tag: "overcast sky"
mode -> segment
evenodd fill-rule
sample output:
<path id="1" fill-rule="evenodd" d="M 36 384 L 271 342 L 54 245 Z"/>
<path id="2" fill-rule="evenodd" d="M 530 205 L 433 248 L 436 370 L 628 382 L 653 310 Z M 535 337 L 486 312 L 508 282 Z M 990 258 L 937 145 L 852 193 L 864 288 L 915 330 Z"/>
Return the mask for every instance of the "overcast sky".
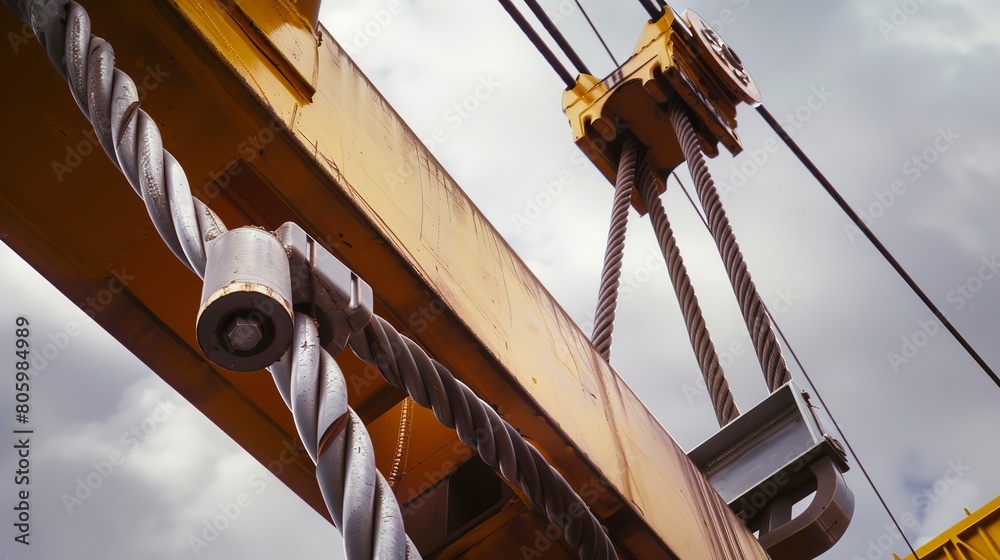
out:
<path id="1" fill-rule="evenodd" d="M 988 362 L 999 368 L 1000 282 L 992 282 L 999 261 L 1000 141 L 995 133 L 1000 111 L 992 101 L 1000 55 L 1000 6 L 989 0 L 853 0 L 838 2 L 764 2 L 760 0 L 692 0 L 686 5 L 713 23 L 751 69 L 770 108 L 889 247 Z M 710 162 L 757 287 L 895 514 L 908 520 L 906 536 L 922 543 L 1000 493 L 995 427 L 1000 423 L 1000 392 L 962 351 L 863 238 L 845 229 L 847 218 L 784 149 L 769 153 L 773 134 L 744 106 L 739 127 L 747 152 L 734 159 L 725 153 Z M 36 372 L 33 390 L 36 424 L 32 546 L 14 547 L 7 520 L 0 557 L 35 559 L 77 556 L 118 558 L 340 557 L 338 532 L 288 490 L 262 476 L 263 468 L 11 252 L 0 245 L 0 320 L 7 326 L 17 314 L 29 314 L 36 332 L 58 336 L 72 320 L 81 330 L 44 370 Z M 494 1 L 403 0 L 385 25 L 385 0 L 330 0 L 323 7 L 323 22 L 564 307 L 589 333 L 604 247 L 612 188 L 592 167 L 579 164 L 560 105 L 562 84 Z M 619 309 L 612 363 L 684 449 L 694 447 L 717 428 L 649 223 L 632 213 L 623 278 L 634 288 Z M 739 406 L 744 412 L 765 396 L 765 387 L 713 241 L 674 182 L 664 200 Z M 828 558 L 887 558 L 906 549 L 860 472 L 854 467 L 847 476 L 858 500 L 854 522 Z M 588 9 L 620 62 L 630 53 L 646 15 L 633 0 L 585 0 Z M 614 68 L 570 0 L 542 1 L 595 73 L 603 75 Z M 229 528 L 195 551 L 190 537 L 242 493 L 250 500 Z M 475 110 L 457 118 L 453 106 L 466 100 L 484 80 L 495 85 Z M 88 476 L 102 485 L 78 503 L 65 501 Z M 10 453 L 4 452 L 0 470 L 14 470 Z M 556 197 L 539 196 L 563 177 Z M 13 403 L 5 396 L 0 411 L 5 419 Z M 123 459 L 105 477 L 109 457 Z M 796 366 L 794 380 L 809 389 Z M 538 217 L 529 206 L 545 203 Z M 9 503 L 10 482 L 0 503 Z"/>

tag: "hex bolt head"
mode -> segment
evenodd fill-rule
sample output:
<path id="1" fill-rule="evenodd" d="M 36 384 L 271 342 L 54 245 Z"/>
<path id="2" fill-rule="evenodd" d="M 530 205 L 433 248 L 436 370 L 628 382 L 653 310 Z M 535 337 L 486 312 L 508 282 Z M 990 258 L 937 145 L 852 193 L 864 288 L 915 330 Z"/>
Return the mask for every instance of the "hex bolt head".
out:
<path id="1" fill-rule="evenodd" d="M 230 323 L 226 330 L 229 341 L 236 350 L 247 352 L 252 350 L 260 344 L 263 338 L 263 334 L 260 322 L 256 318 L 240 316 L 236 316 Z"/>

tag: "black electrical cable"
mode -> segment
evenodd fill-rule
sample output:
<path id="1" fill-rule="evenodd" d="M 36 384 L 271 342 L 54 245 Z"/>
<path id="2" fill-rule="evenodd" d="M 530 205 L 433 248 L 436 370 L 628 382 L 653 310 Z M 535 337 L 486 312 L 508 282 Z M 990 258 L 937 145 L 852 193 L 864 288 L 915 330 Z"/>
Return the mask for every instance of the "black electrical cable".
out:
<path id="1" fill-rule="evenodd" d="M 863 464 L 830 409 L 782 330 L 771 311 L 765 306 L 765 310 L 769 319 L 805 378 L 822 407 L 826 410 L 827 414 L 841 438 L 885 510 L 912 554 L 915 560 L 920 559 L 911 543 Z M 709 230 L 708 222 L 683 183 L 674 171 L 673 176 L 703 223 Z"/>
<path id="2" fill-rule="evenodd" d="M 567 89 L 572 89 L 576 84 L 575 80 L 524 17 L 511 2 L 510 0 L 499 0 L 500 3 L 508 13 L 513 20 L 555 71 L 563 81 Z"/>
<path id="3" fill-rule="evenodd" d="M 524 0 L 526 4 L 570 61 L 571 61 L 579 73 L 592 74 L 588 68 L 543 9 L 536 0 Z"/>
<path id="4" fill-rule="evenodd" d="M 585 18 L 591 28 L 597 37 L 614 64 L 617 69 L 620 65 L 600 33 L 579 0 L 573 0 Z"/>
<path id="5" fill-rule="evenodd" d="M 847 215 L 918 297 L 998 387 L 1000 389 L 1000 378 L 950 321 L 947 317 L 932 301 L 909 274 L 868 227 L 823 174 L 787 133 L 763 105 L 757 105 L 757 111 L 830 195 Z"/>
<path id="6" fill-rule="evenodd" d="M 639 2 L 642 6 L 647 12 L 650 16 L 653 21 L 658 20 L 662 14 L 662 9 L 658 8 L 651 0 L 639 0 Z"/>

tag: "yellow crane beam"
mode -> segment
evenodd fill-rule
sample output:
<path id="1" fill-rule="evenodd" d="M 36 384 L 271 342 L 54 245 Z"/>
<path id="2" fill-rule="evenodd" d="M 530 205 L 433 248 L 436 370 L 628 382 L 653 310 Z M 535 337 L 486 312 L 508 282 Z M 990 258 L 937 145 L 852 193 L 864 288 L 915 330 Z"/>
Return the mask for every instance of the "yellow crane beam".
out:
<path id="1" fill-rule="evenodd" d="M 87 3 L 95 33 L 114 45 L 118 66 L 135 77 L 144 109 L 158 122 L 166 147 L 183 164 L 196 195 L 214 209 L 229 226 L 256 225 L 270 229 L 295 220 L 371 284 L 377 297 L 376 311 L 394 321 L 488 401 L 541 450 L 600 517 L 623 554 L 644 558 L 767 558 L 759 545 L 633 392 L 595 352 L 584 335 L 324 28 L 314 28 L 316 2 L 303 3 L 304 12 L 287 0 L 129 2 L 118 0 Z M 14 48 L 0 50 L 2 65 L 10 79 L 0 84 L 7 133 L 0 141 L 9 162 L 0 191 L 0 229 L 6 243 L 319 512 L 326 514 L 308 457 L 294 445 L 296 431 L 290 415 L 267 373 L 241 374 L 216 369 L 199 353 L 194 331 L 201 282 L 172 257 L 152 227 L 142 203 L 101 150 L 63 81 L 20 21 L 1 9 L 0 21 Z M 441 557 L 514 557 L 544 550 L 546 558 L 573 558 L 572 551 L 546 539 L 542 519 L 514 497 L 439 544 Z M 411 438 L 397 492 L 403 506 L 421 501 L 470 457 L 469 451 L 428 412 L 414 411 Z M 371 430 L 380 470 L 389 472 L 397 445 L 403 394 L 383 382 L 375 370 L 342 352 L 352 402 Z M 123 287 L 105 298 L 109 285 Z"/>
<path id="2" fill-rule="evenodd" d="M 974 512 L 965 511 L 966 517 L 933 539 L 916 549 L 917 558 L 924 560 L 955 560 L 959 559 L 990 560 L 1000 560 L 1000 495 Z M 870 541 L 870 548 L 883 550 L 881 541 Z M 903 525 L 909 525 L 913 515 L 908 513 L 903 516 Z M 902 560 L 916 560 L 913 554 L 907 556 Z M 899 560 L 899 555 L 893 554 L 894 560 Z"/>

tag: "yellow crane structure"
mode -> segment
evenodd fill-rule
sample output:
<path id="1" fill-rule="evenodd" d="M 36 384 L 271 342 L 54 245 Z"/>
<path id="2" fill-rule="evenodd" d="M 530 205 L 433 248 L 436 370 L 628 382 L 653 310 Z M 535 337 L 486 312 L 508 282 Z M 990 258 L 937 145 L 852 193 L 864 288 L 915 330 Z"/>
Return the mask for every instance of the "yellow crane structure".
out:
<path id="1" fill-rule="evenodd" d="M 939 535 L 918 548 L 913 554 L 907 556 L 902 560 L 1000 560 L 1000 497 L 997 497 L 974 512 L 965 511 L 966 517 Z M 894 554 L 894 559 L 899 560 L 899 556 Z"/>
<path id="2" fill-rule="evenodd" d="M 738 499 L 757 499 L 730 488 L 720 497 L 724 479 L 740 468 L 722 459 L 761 438 L 761 423 L 774 432 L 803 434 L 811 446 L 795 470 L 783 466 L 763 474 L 803 495 L 828 492 L 849 505 L 815 513 L 824 523 L 818 538 L 827 549 L 843 532 L 853 504 L 841 485 L 799 486 L 790 482 L 821 451 L 838 456 L 834 442 L 806 419 L 812 415 L 792 386 L 781 393 L 777 377 L 767 411 L 741 416 L 722 437 L 699 449 L 696 465 L 681 449 L 318 21 L 319 0 L 120 0 L 87 3 L 89 28 L 78 28 L 81 6 L 63 0 L 8 0 L 0 21 L 14 48 L 0 52 L 3 68 L 19 79 L 0 83 L 5 125 L 3 152 L 17 155 L 0 191 L 0 232 L 9 246 L 265 466 L 292 455 L 291 467 L 280 470 L 281 480 L 321 514 L 334 521 L 328 494 L 317 484 L 317 459 L 345 429 L 370 433 L 374 463 L 390 485 L 414 545 L 423 555 L 441 558 L 578 558 L 586 547 L 569 544 L 605 535 L 619 558 L 715 559 L 811 558 L 817 550 L 762 544 L 769 531 L 784 529 L 788 516 L 777 504 L 758 507 L 766 512 L 749 527 L 730 507 Z M 482 414 L 509 427 L 507 439 L 530 443 L 535 463 L 553 468 L 505 481 L 441 421 L 439 412 L 412 405 L 416 389 L 385 380 L 385 360 L 399 356 L 335 354 L 347 400 L 360 423 L 356 428 L 345 412 L 303 441 L 292 365 L 283 392 L 273 387 L 280 374 L 244 373 L 220 366 L 210 342 L 229 337 L 229 354 L 244 358 L 264 337 L 280 347 L 281 336 L 311 336 L 325 345 L 339 326 L 318 320 L 317 334 L 295 296 L 248 278 L 259 272 L 239 259 L 248 246 L 298 254 L 311 297 L 346 277 L 350 312 L 370 304 L 380 329 L 404 333 L 489 407 Z M 577 143 L 613 182 L 621 151 L 617 119 L 650 151 L 647 165 L 659 180 L 686 157 L 678 138 L 661 134 L 661 125 L 637 113 L 661 114 L 671 89 L 686 96 L 701 147 L 711 154 L 719 144 L 736 153 L 741 148 L 735 134 L 735 104 L 753 101 L 752 81 L 725 93 L 720 77 L 739 61 L 723 42 L 714 51 L 699 51 L 699 32 L 712 41 L 703 21 L 664 10 L 643 32 L 635 56 L 605 81 L 583 74 L 563 101 Z M 134 134 L 139 161 L 154 162 L 176 178 L 182 165 L 200 223 L 214 219 L 233 229 L 204 235 L 209 257 L 207 272 L 173 258 L 179 248 L 164 244 L 141 165 L 133 177 L 122 156 L 110 159 L 100 152 L 117 153 Z M 227 254 L 244 287 L 240 296 L 287 303 L 268 327 L 227 316 L 214 317 L 222 326 L 199 321 L 240 288 L 235 281 L 209 284 L 227 272 L 211 252 L 219 256 L 224 238 L 243 248 Z M 566 507 L 570 517 L 592 516 L 600 535 L 563 535 L 572 523 L 549 524 L 558 506 L 523 489 L 563 479 L 585 507 Z M 95 131 L 94 87 L 102 80 L 119 85 L 119 75 L 106 64 L 113 47 L 113 64 L 132 77 L 135 91 L 116 90 L 111 116 L 125 124 L 107 136 Z M 89 50 L 53 36 L 52 17 L 88 42 Z M 90 76 L 60 75 L 81 60 L 91 60 Z M 140 149 L 158 132 L 165 159 Z M 825 463 L 832 481 L 847 467 L 842 458 Z M 110 286 L 128 295 L 105 301 L 94 296 Z M 629 199 L 642 211 L 646 206 L 638 187 Z"/>

